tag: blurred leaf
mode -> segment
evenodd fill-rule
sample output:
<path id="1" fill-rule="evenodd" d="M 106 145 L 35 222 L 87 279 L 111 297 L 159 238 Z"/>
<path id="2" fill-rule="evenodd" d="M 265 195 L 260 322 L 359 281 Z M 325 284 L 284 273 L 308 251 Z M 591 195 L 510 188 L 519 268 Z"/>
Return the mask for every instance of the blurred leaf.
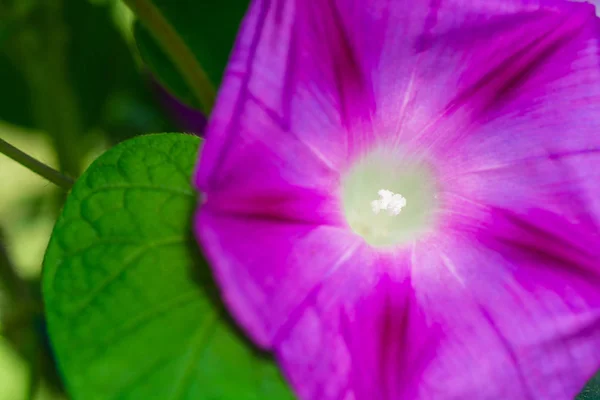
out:
<path id="1" fill-rule="evenodd" d="M 576 398 L 576 400 L 600 400 L 600 372 L 591 379 L 580 394 Z"/>
<path id="2" fill-rule="evenodd" d="M 140 55 L 144 61 L 149 67 L 160 82 L 169 92 L 175 95 L 178 99 L 194 108 L 200 109 L 201 107 L 194 94 L 188 86 L 184 79 L 179 73 L 177 68 L 154 40 L 146 28 L 137 20 L 134 26 L 134 35 L 139 51 Z"/>
<path id="3" fill-rule="evenodd" d="M 22 73 L 9 59 L 4 52 L 0 51 L 0 82 L 2 82 L 2 92 L 5 94 L 9 93 L 11 95 L 4 95 L 0 96 L 0 119 L 15 125 L 31 128 L 36 126 L 33 115 L 31 111 L 31 102 L 28 85 Z"/>
<path id="4" fill-rule="evenodd" d="M 64 5 L 65 21 L 69 31 L 68 51 L 70 76 L 78 96 L 83 120 L 86 127 L 96 126 L 100 123 L 105 105 L 113 92 L 129 85 L 135 84 L 139 85 L 139 79 L 134 61 L 130 51 L 124 39 L 113 22 L 110 8 L 104 4 L 93 4 L 87 0 L 66 0 Z"/>
<path id="5" fill-rule="evenodd" d="M 26 364 L 29 370 L 30 389 L 34 390 L 34 395 L 41 382 L 54 396 L 65 392 L 57 370 L 55 361 L 49 343 L 43 311 L 39 278 L 26 282 L 29 290 L 7 307 L 7 312 L 2 314 L 2 335 L 11 346 L 21 357 Z"/>
<path id="6" fill-rule="evenodd" d="M 116 146 L 94 162 L 75 185 L 53 232 L 44 263 L 43 289 L 50 335 L 68 389 L 74 400 L 147 399 L 213 400 L 287 399 L 292 397 L 273 362 L 250 346 L 230 322 L 220 302 L 208 268 L 191 233 L 193 214 L 198 202 L 190 183 L 200 141 L 197 137 L 180 134 L 162 134 L 139 137 Z"/>
<path id="7" fill-rule="evenodd" d="M 168 130 L 174 130 L 175 123 L 167 119 L 166 112 L 162 109 L 160 104 L 157 100 L 157 96 L 150 86 L 150 81 L 147 84 L 135 91 L 130 90 L 113 93 L 106 105 L 103 126 L 104 130 L 107 131 L 113 143 L 144 133 Z"/>
<path id="8" fill-rule="evenodd" d="M 78 140 L 69 140 L 77 143 L 77 153 L 84 154 L 97 144 L 97 131 L 108 133 L 111 142 L 117 142 L 143 132 L 164 130 L 173 128 L 156 101 L 145 77 L 139 73 L 139 69 L 121 27 L 115 16 L 115 1 L 64 0 L 61 8 L 56 7 L 60 2 L 38 2 L 31 12 L 19 12 L 20 19 L 13 18 L 10 24 L 0 18 L 0 39 L 5 38 L 0 54 L 0 78 L 4 91 L 11 94 L 0 99 L 0 118 L 16 125 L 39 128 L 54 136 L 47 119 L 43 119 L 41 112 L 48 109 L 47 98 L 61 110 L 65 110 L 57 99 L 66 97 L 55 92 L 56 87 L 43 83 L 52 80 L 60 81 L 55 74 L 64 71 L 66 88 L 59 86 L 70 93 L 76 108 L 65 112 L 78 122 L 74 126 Z M 65 132 L 63 124 L 54 131 Z M 19 0 L 14 6 L 25 4 L 24 0 Z"/>
<path id="9" fill-rule="evenodd" d="M 30 0 L 21 0 L 20 2 L 10 3 L 10 12 L 7 11 L 8 5 L 3 3 L 3 0 L 0 0 L 0 79 L 3 93 L 10 93 L 10 96 L 4 95 L 0 97 L 0 119 L 14 125 L 30 128 L 36 127 L 34 116 L 31 110 L 31 100 L 29 92 L 30 88 L 23 73 L 20 69 L 14 57 L 10 57 L 8 49 L 12 40 L 18 35 L 21 28 L 23 19 L 30 13 L 33 5 Z"/>
<path id="10" fill-rule="evenodd" d="M 207 77 L 213 91 L 219 87 L 240 23 L 248 6 L 249 0 L 236 0 L 208 1 L 184 0 L 174 2 L 170 0 L 125 0 L 138 15 L 143 24 L 150 32 L 136 28 L 136 40 L 143 59 L 166 87 L 188 104 L 199 107 L 203 100 L 194 87 L 198 82 L 191 82 L 173 53 L 177 51 L 176 46 L 169 46 L 164 42 L 152 40 L 160 36 L 163 40 L 169 36 L 156 20 L 164 20 L 168 25 L 167 30 L 172 29 L 178 38 L 189 50 L 195 58 L 195 66 L 203 71 L 198 73 Z M 152 16 L 154 11 L 160 13 L 159 17 Z"/>
<path id="11" fill-rule="evenodd" d="M 86 0 L 66 0 L 65 9 L 66 22 L 69 29 L 69 67 L 74 87 L 77 93 L 86 130 L 100 125 L 119 140 L 139 133 L 168 128 L 161 112 L 152 101 L 152 96 L 145 81 L 140 75 L 130 49 L 114 20 L 110 2 L 100 3 L 92 3 Z M 119 113 L 115 112 L 115 103 L 120 106 Z"/>

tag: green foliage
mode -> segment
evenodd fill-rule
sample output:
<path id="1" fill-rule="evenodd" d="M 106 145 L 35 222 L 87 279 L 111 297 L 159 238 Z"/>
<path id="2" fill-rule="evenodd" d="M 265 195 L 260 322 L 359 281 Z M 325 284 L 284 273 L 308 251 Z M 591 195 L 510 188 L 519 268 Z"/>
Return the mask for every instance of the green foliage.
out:
<path id="1" fill-rule="evenodd" d="M 82 119 L 85 127 L 97 126 L 104 122 L 104 113 L 112 96 L 123 90 L 141 90 L 141 81 L 129 48 L 115 25 L 111 20 L 111 8 L 103 4 L 93 4 L 88 1 L 76 0 L 66 0 L 65 5 L 65 19 L 66 25 L 71 33 L 67 49 L 69 56 L 69 76 L 74 87 L 81 106 Z"/>
<path id="2" fill-rule="evenodd" d="M 129 45 L 114 22 L 112 1 L 99 3 L 79 0 L 65 0 L 64 16 L 70 39 L 68 43 L 68 65 L 69 75 L 80 105 L 82 121 L 86 132 L 95 128 L 103 129 L 115 141 L 158 129 L 163 130 L 170 127 L 152 100 L 152 95 L 136 64 Z"/>
<path id="3" fill-rule="evenodd" d="M 191 231 L 192 217 L 198 203 L 190 182 L 200 143 L 199 138 L 181 134 L 159 134 L 139 137 L 118 145 L 96 160 L 76 183 L 56 224 L 44 261 L 43 290 L 50 336 L 69 392 L 75 400 L 182 399 L 292 399 L 273 362 L 248 344 L 228 319 L 218 297 L 208 266 L 200 253 Z"/>
<path id="4" fill-rule="evenodd" d="M 178 71 L 176 66 L 172 63 L 168 55 L 166 55 L 159 45 L 153 38 L 150 32 L 137 20 L 134 25 L 134 35 L 138 48 L 141 57 L 157 78 L 165 87 L 181 101 L 197 109 L 202 108 L 192 91 L 188 86 L 185 80 Z"/>
<path id="5" fill-rule="evenodd" d="M 11 60 L 4 54 L 0 52 L 0 82 L 2 82 L 2 89 L 4 93 L 10 93 L 10 96 L 0 96 L 0 119 L 13 124 L 30 128 L 35 126 L 30 106 L 31 102 L 28 85 L 23 76 Z"/>
<path id="6" fill-rule="evenodd" d="M 85 134 L 103 130 L 115 141 L 151 130 L 172 128 L 153 101 L 144 78 L 140 73 L 128 44 L 114 21 L 114 0 L 95 2 L 84 0 L 72 0 L 52 1 L 47 2 L 33 2 L 26 12 L 16 10 L 12 12 L 16 16 L 2 20 L 2 7 L 0 3 L 0 80 L 3 84 L 3 91 L 12 95 L 0 98 L 0 119 L 26 128 L 49 129 L 36 107 L 47 108 L 44 97 L 54 97 L 54 104 L 59 105 L 55 97 L 65 97 L 65 90 L 75 99 L 77 115 L 70 116 L 78 121 L 80 152 L 86 153 L 89 140 Z M 57 74 L 64 74 L 70 87 L 66 89 L 50 85 L 58 79 Z M 115 104 L 121 109 L 120 113 L 114 112 Z M 15 1 L 14 8 L 25 3 Z"/>
<path id="7" fill-rule="evenodd" d="M 600 400 L 600 373 L 599 373 L 591 379 L 587 384 L 583 390 L 576 398 L 576 400 Z"/>
<path id="8" fill-rule="evenodd" d="M 207 76 L 213 91 L 219 86 L 241 21 L 248 6 L 249 0 L 198 1 L 194 0 L 183 0 L 175 2 L 168 0 L 131 0 L 126 2 L 137 10 L 142 23 L 151 33 L 137 27 L 135 37 L 142 57 L 161 82 L 183 101 L 198 108 L 203 105 L 198 95 L 178 65 L 163 51 L 164 47 L 154 41 L 155 36 L 164 34 L 154 18 L 141 10 L 149 4 L 157 11 L 176 33 L 178 37 L 196 58 L 198 68 L 202 69 L 201 73 Z"/>
<path id="9" fill-rule="evenodd" d="M 249 4 L 249 0 L 233 0 L 211 1 L 182 0 L 175 2 L 168 0 L 152 0 L 155 5 L 176 28 L 180 35 L 190 47 L 207 73 L 211 81 L 217 86 L 220 82 L 242 19 Z"/>

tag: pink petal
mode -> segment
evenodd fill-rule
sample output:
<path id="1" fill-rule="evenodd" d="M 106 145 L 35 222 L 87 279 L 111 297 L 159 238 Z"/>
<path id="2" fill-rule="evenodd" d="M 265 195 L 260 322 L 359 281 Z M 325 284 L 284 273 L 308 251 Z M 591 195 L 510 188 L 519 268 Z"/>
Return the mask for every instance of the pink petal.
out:
<path id="1" fill-rule="evenodd" d="M 296 322 L 292 316 L 302 304 L 303 309 L 311 304 L 313 292 L 327 276 L 343 266 L 350 259 L 372 264 L 365 253 L 364 245 L 360 239 L 351 233 L 336 227 L 323 225 L 319 226 L 272 219 L 221 215 L 202 209 L 197 218 L 196 231 L 204 247 L 205 253 L 214 268 L 217 281 L 221 284 L 223 297 L 239 321 L 254 340 L 264 347 L 271 347 L 278 335 Z M 363 273 L 368 277 L 368 269 Z"/>
<path id="2" fill-rule="evenodd" d="M 531 88 L 537 88 L 539 93 L 560 88 L 563 94 L 572 89 L 564 86 L 575 81 L 581 88 L 592 80 L 598 72 L 597 58 L 592 68 L 591 53 L 597 44 L 590 40 L 598 37 L 593 8 L 586 5 L 552 1 L 434 1 L 423 7 L 389 7 L 382 14 L 387 25 L 378 20 L 371 28 L 382 33 L 379 42 L 369 35 L 365 39 L 364 59 L 371 60 L 372 81 L 377 110 L 376 131 L 394 134 L 395 142 L 419 152 L 426 151 L 435 158 L 449 160 L 464 144 L 477 143 L 487 137 L 482 125 L 500 116 L 510 118 L 519 106 L 516 101 L 520 93 L 533 102 L 550 99 L 531 98 Z M 569 82 L 542 86 L 546 79 L 554 81 L 573 72 L 577 73 Z M 587 65 L 564 63 L 565 57 L 580 58 Z M 366 20 L 374 20 L 373 15 L 356 13 Z M 466 163 L 470 162 L 471 151 L 462 160 Z M 383 44 L 381 49 L 368 44 L 374 42 Z M 586 54 L 576 54 L 585 47 L 589 48 Z M 485 158 L 489 152 L 483 151 L 479 154 Z M 545 107 L 553 107 L 554 103 L 546 102 Z M 446 169 L 455 166 L 442 165 L 441 169 Z M 384 31 L 376 26 L 385 26 Z"/>
<path id="3" fill-rule="evenodd" d="M 357 292 L 351 280 L 341 272 L 324 282 L 315 296 L 315 301 L 306 308 L 298 322 L 277 347 L 277 357 L 301 399 L 405 399 L 416 398 L 421 380 L 421 374 L 435 355 L 440 332 L 438 327 L 430 325 L 416 303 L 408 274 L 410 265 L 403 255 L 391 260 L 379 259 L 378 266 L 387 265 L 392 262 L 397 273 L 392 276 L 380 273 L 376 284 L 369 293 L 351 297 L 346 294 Z"/>
<path id="4" fill-rule="evenodd" d="M 437 357 L 432 360 L 422 375 L 421 398 L 466 398 L 477 394 L 477 398 L 546 399 L 572 399 L 600 366 L 597 350 L 600 343 L 600 240 L 581 226 L 570 224 L 561 217 L 541 210 L 531 212 L 527 215 L 518 215 L 505 210 L 489 208 L 487 221 L 479 221 L 470 231 L 454 232 L 417 245 L 415 249 L 412 279 L 419 306 L 426 310 L 427 318 L 438 323 L 445 335 L 437 348 Z"/>
<path id="5" fill-rule="evenodd" d="M 362 114 L 368 114 L 369 93 L 364 92 L 365 85 L 360 84 L 360 72 L 345 41 L 345 32 L 339 24 L 334 7 L 325 2 L 291 1 L 266 1 L 254 1 L 247 15 L 228 67 L 217 105 L 212 114 L 201 165 L 196 176 L 197 185 L 205 191 L 236 192 L 239 185 L 252 188 L 260 187 L 266 182 L 272 185 L 303 187 L 318 192 L 331 192 L 337 183 L 340 168 L 347 162 L 346 157 L 349 144 L 346 128 Z"/>
<path id="6" fill-rule="evenodd" d="M 600 175 L 600 133 L 600 58 L 599 25 L 597 21 L 580 26 L 577 32 L 564 38 L 563 43 L 538 62 L 519 83 L 504 94 L 502 100 L 482 114 L 477 126 L 466 130 L 463 139 L 455 145 L 453 154 L 444 161 L 447 178 L 448 194 L 472 201 L 523 212 L 533 207 L 540 207 L 562 215 L 570 221 L 587 224 L 592 231 L 598 231 L 600 220 Z"/>
<path id="7" fill-rule="evenodd" d="M 599 240 L 580 227 L 566 222 L 560 217 L 541 211 L 522 217 L 499 209 L 490 209 L 486 220 L 468 230 L 438 236 L 417 244 L 412 251 L 377 257 L 375 266 L 359 259 L 351 260 L 323 281 L 286 336 L 276 344 L 278 360 L 302 399 L 415 399 L 572 399 L 600 365 L 597 350 L 600 343 L 600 305 Z M 377 272 L 375 287 L 360 287 L 348 273 L 364 266 Z"/>
<path id="8" fill-rule="evenodd" d="M 313 1 L 256 0 L 244 22 L 211 122 L 195 182 L 207 198 L 197 217 L 196 230 L 232 314 L 256 342 L 275 351 L 279 361 L 301 399 L 479 398 L 486 399 L 571 398 L 600 364 L 594 351 L 600 339 L 599 247 L 600 64 L 597 21 L 591 6 L 552 0 Z M 444 229 L 425 241 L 417 241 L 412 254 L 405 248 L 392 255 L 379 255 L 348 230 L 339 208 L 339 179 L 357 155 L 373 146 L 390 142 L 427 155 L 442 173 Z"/>

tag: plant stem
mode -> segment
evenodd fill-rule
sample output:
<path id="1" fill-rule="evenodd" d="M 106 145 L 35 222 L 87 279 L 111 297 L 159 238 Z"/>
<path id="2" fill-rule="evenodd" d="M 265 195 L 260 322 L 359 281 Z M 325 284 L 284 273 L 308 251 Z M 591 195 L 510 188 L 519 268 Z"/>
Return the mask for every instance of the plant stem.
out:
<path id="1" fill-rule="evenodd" d="M 206 115 L 209 115 L 215 102 L 216 92 L 207 75 L 194 54 L 176 30 L 155 5 L 150 0 L 124 0 L 125 4 L 134 12 L 141 22 L 153 36 L 166 55 L 168 55 L 194 94 Z"/>
<path id="2" fill-rule="evenodd" d="M 62 174 L 58 171 L 39 161 L 18 149 L 7 142 L 0 138 L 0 152 L 20 164 L 51 182 L 68 191 L 74 183 L 74 180 L 67 176 Z"/>

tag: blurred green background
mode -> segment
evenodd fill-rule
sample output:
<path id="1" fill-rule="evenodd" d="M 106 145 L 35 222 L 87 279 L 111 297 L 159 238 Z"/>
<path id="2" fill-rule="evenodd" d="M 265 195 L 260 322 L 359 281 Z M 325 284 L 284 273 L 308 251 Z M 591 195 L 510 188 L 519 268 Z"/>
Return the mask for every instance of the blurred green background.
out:
<path id="1" fill-rule="evenodd" d="M 115 0 L 0 0 L 0 138 L 47 164 L 76 177 L 103 151 L 121 141 L 142 133 L 189 130 L 198 131 L 203 126 L 203 118 L 194 112 L 184 108 L 163 92 L 143 69 L 133 41 L 133 16 L 122 2 Z M 64 399 L 48 346 L 39 291 L 39 280 L 43 255 L 65 194 L 52 184 L 4 156 L 0 154 L 0 400 L 39 399 Z"/>

